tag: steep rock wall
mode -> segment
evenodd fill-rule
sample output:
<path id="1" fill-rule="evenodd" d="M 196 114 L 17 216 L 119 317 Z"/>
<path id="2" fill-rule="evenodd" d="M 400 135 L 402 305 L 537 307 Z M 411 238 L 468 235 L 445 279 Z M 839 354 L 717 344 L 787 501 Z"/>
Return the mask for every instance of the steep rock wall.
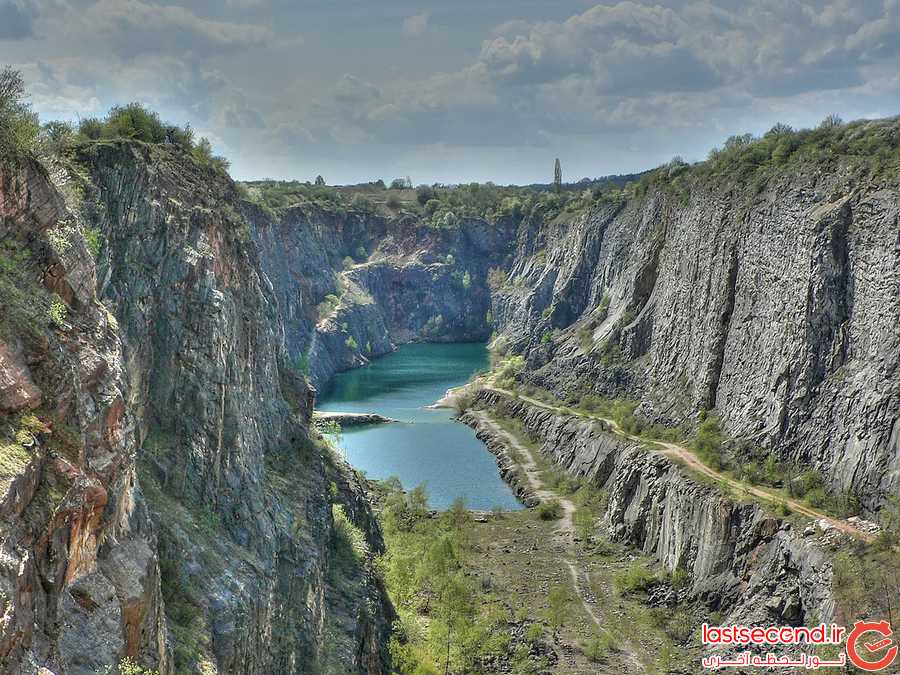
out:
<path id="1" fill-rule="evenodd" d="M 31 673 L 42 667 L 54 673 L 92 674 L 127 655 L 167 673 L 171 665 L 157 561 L 157 535 L 136 477 L 135 460 L 138 446 L 135 429 L 139 421 L 129 404 L 124 351 L 117 323 L 95 295 L 95 267 L 76 219 L 42 166 L 28 158 L 0 162 L 0 353 L 0 367 L 14 391 L 29 393 L 6 401 L 0 413 L 2 475 L 0 505 L 0 670 L 12 673 Z"/>
<path id="2" fill-rule="evenodd" d="M 887 494 L 900 492 L 900 330 L 900 191 L 895 183 L 862 179 L 841 166 L 774 177 L 762 191 L 724 179 L 694 180 L 688 197 L 656 189 L 630 200 L 596 205 L 585 213 L 521 228 L 509 283 L 494 296 L 494 316 L 499 330 L 517 350 L 526 352 L 531 370 L 525 377 L 562 395 L 579 391 L 639 398 L 644 416 L 677 424 L 702 409 L 715 408 L 728 432 L 784 459 L 820 471 L 835 492 L 853 492 L 869 510 L 877 508 Z M 557 330 L 549 344 L 541 337 Z"/>
<path id="3" fill-rule="evenodd" d="M 105 144 L 88 147 L 80 158 L 92 175 L 92 223 L 104 236 L 100 266 L 100 290 L 123 328 L 129 407 L 136 412 L 141 478 L 160 529 L 161 566 L 176 666 L 212 662 L 223 672 L 304 672 L 326 659 L 345 658 L 341 665 L 353 672 L 376 672 L 386 666 L 384 602 L 376 590 L 334 609 L 327 596 L 332 517 L 326 473 L 333 460 L 309 434 L 313 391 L 285 364 L 283 328 L 272 289 L 263 273 L 246 223 L 234 205 L 239 201 L 232 182 L 174 152 L 133 144 Z M 378 637 L 346 655 L 324 654 L 324 628 L 332 611 L 350 612 L 349 623 L 364 622 L 353 631 Z M 380 534 L 369 527 L 374 547 L 380 546 Z"/>
<path id="4" fill-rule="evenodd" d="M 502 265 L 509 253 L 516 222 L 506 218 L 490 224 L 480 219 L 465 219 L 451 228 L 434 228 L 409 215 L 388 218 L 378 213 L 347 211 L 337 214 L 321 207 L 305 205 L 283 210 L 274 217 L 247 203 L 244 208 L 260 251 L 261 265 L 273 286 L 286 330 L 286 343 L 291 362 L 308 364 L 310 379 L 317 387 L 325 386 L 334 373 L 361 365 L 401 344 L 416 341 L 486 341 L 492 330 L 491 297 L 487 284 L 488 269 Z M 316 308 L 330 293 L 340 301 L 320 316 Z M 344 265 L 348 257 L 355 261 L 349 268 Z"/>

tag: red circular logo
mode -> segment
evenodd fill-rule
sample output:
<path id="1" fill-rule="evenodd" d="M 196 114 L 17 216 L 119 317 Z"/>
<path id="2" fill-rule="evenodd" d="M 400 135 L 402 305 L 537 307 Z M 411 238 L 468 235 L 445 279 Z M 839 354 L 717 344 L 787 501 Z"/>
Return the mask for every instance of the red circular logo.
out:
<path id="1" fill-rule="evenodd" d="M 892 664 L 898 655 L 898 646 L 893 644 L 891 627 L 887 621 L 873 622 L 857 621 L 847 639 L 846 650 L 851 662 L 857 667 L 865 671 L 873 672 L 882 670 Z M 876 661 L 865 660 L 862 655 L 875 655 L 886 648 L 888 648 L 882 657 Z M 865 633 L 873 633 L 880 637 L 870 636 L 870 640 L 860 640 Z"/>

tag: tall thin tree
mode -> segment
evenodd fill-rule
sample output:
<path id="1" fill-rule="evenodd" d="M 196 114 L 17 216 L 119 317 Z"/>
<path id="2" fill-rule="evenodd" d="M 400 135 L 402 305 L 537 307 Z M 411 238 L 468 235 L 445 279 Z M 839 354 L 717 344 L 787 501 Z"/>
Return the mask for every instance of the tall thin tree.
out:
<path id="1" fill-rule="evenodd" d="M 555 161 L 554 175 L 554 179 L 553 184 L 554 192 L 559 193 L 561 192 L 562 174 L 560 161 L 557 157 Z"/>

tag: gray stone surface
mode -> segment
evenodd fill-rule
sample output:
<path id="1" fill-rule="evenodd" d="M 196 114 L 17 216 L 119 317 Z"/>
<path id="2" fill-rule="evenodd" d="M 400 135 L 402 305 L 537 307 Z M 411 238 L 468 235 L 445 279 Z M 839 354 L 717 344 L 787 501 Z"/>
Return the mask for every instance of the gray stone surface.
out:
<path id="1" fill-rule="evenodd" d="M 758 195 L 752 187 L 723 179 L 692 183 L 688 202 L 659 189 L 617 204 L 600 204 L 582 214 L 548 223 L 528 223 L 520 229 L 511 283 L 494 296 L 494 315 L 501 333 L 528 357 L 532 372 L 526 377 L 563 395 L 578 390 L 641 399 L 640 413 L 656 421 L 676 423 L 692 419 L 699 409 L 715 409 L 729 433 L 781 458 L 821 472 L 832 491 L 855 493 L 867 509 L 878 509 L 886 495 L 900 492 L 900 232 L 900 192 L 896 183 L 869 181 L 839 167 L 815 167 L 773 178 Z M 551 329 L 558 331 L 551 345 L 541 343 L 541 336 Z M 613 344 L 622 356 L 603 357 L 604 349 Z M 589 354 L 581 347 L 585 334 L 595 347 Z"/>

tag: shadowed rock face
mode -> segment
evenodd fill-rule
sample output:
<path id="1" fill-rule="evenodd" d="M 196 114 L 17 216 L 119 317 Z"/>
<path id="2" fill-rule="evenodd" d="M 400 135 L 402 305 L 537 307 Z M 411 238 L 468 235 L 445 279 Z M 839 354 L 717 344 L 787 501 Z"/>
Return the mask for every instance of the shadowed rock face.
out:
<path id="1" fill-rule="evenodd" d="M 451 229 L 433 228 L 410 216 L 389 219 L 379 214 L 337 213 L 307 204 L 286 210 L 273 217 L 248 204 L 243 205 L 260 253 L 261 266 L 272 284 L 285 325 L 285 340 L 291 361 L 308 361 L 311 380 L 316 386 L 325 385 L 334 373 L 361 365 L 401 344 L 416 341 L 486 341 L 493 329 L 490 320 L 491 297 L 485 280 L 490 267 L 501 266 L 511 250 L 516 223 L 508 218 L 492 224 L 479 219 L 465 219 Z M 340 302 L 322 315 L 315 308 L 330 293 Z M 344 269 L 345 258 L 355 259 L 353 266 Z"/>
<path id="2" fill-rule="evenodd" d="M 312 390 L 285 364 L 284 331 L 271 287 L 264 277 L 246 224 L 233 205 L 239 202 L 232 183 L 170 154 L 145 155 L 143 150 L 126 145 L 87 157 L 101 206 L 95 223 L 108 238 L 101 267 L 103 295 L 115 310 L 125 335 L 132 407 L 141 411 L 142 477 L 159 518 L 164 583 L 171 605 L 199 614 L 201 622 L 181 620 L 180 629 L 203 635 L 210 646 L 189 657 L 207 656 L 226 672 L 304 672 L 320 658 L 332 607 L 328 587 L 332 519 L 327 458 L 311 440 Z M 363 662 L 385 664 L 385 597 L 361 569 L 355 595 L 337 606 L 352 614 L 343 621 L 367 640 L 341 664 L 354 672 L 364 672 Z M 382 544 L 370 510 L 351 509 L 376 551 Z M 359 501 L 359 482 L 344 477 L 339 483 L 347 487 L 335 499 Z"/>
<path id="3" fill-rule="evenodd" d="M 310 429 L 313 392 L 285 363 L 282 325 L 270 286 L 262 275 L 247 225 L 232 205 L 239 202 L 231 182 L 166 149 L 123 143 L 94 145 L 79 158 L 90 178 L 84 217 L 104 242 L 96 265 L 78 228 L 73 227 L 64 246 L 53 233 L 58 223 L 79 222 L 79 214 L 69 212 L 42 168 L 30 162 L 0 167 L 1 234 L 28 254 L 17 273 L 32 284 L 17 302 L 34 294 L 42 311 L 32 323 L 2 321 L 2 344 L 16 346 L 4 353 L 3 372 L 19 410 L 35 406 L 33 418 L 3 411 L 2 421 L 22 428 L 21 444 L 4 453 L 0 537 L 4 559 L 0 579 L 6 599 L 0 649 L 4 672 L 30 672 L 43 665 L 55 673 L 92 673 L 127 656 L 162 672 L 209 661 L 222 672 L 308 672 L 318 664 L 357 673 L 377 673 L 388 669 L 386 642 L 392 611 L 367 562 L 334 568 L 331 560 L 332 502 L 340 503 L 376 553 L 384 546 L 359 479 L 320 447 Z M 62 300 L 67 307 L 54 326 L 47 308 Z M 41 397 L 22 401 L 30 381 Z M 32 317 L 27 302 L 13 307 L 22 317 Z"/>

